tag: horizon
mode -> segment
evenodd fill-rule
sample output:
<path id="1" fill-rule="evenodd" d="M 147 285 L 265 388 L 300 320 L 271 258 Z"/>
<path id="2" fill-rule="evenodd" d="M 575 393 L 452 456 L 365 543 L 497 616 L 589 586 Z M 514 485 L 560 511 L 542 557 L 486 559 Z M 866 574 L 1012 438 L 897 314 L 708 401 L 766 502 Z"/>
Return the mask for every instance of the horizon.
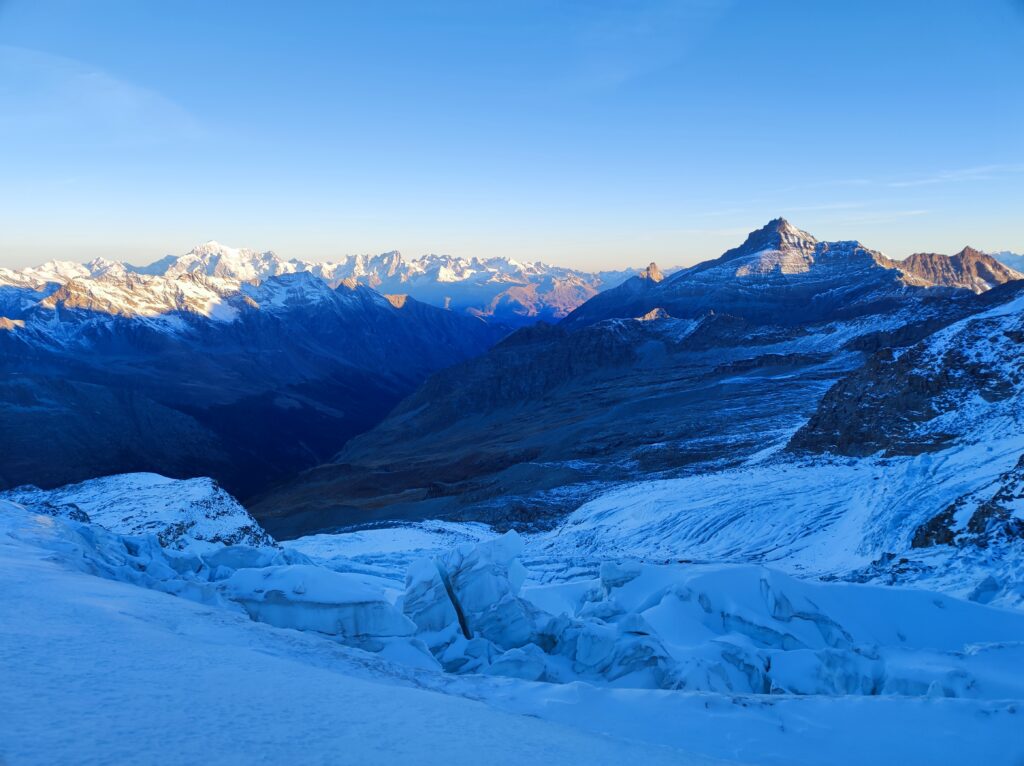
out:
<path id="1" fill-rule="evenodd" d="M 726 247 L 722 252 L 697 259 L 688 263 L 659 263 L 655 261 L 602 268 L 589 269 L 552 261 L 526 260 L 512 256 L 480 256 L 474 255 L 464 256 L 452 253 L 430 252 L 411 255 L 398 249 L 391 249 L 369 253 L 344 253 L 333 258 L 315 259 L 284 253 L 274 248 L 265 249 L 227 243 L 216 239 L 210 239 L 195 244 L 188 250 L 178 253 L 167 253 L 154 257 L 144 257 L 140 259 L 115 259 L 98 256 L 86 259 L 66 258 L 53 258 L 21 266 L 10 267 L 0 266 L 17 270 L 38 267 L 50 262 L 60 261 L 85 264 L 97 259 L 106 260 L 140 268 L 147 267 L 167 258 L 180 258 L 193 253 L 203 247 L 216 246 L 225 250 L 247 251 L 261 255 L 271 254 L 287 262 L 296 261 L 312 263 L 338 263 L 357 258 L 374 258 L 392 254 L 396 254 L 407 263 L 433 257 L 472 260 L 508 259 L 526 265 L 541 265 L 557 268 L 566 268 L 585 273 L 596 273 L 600 271 L 620 271 L 632 269 L 639 270 L 653 264 L 664 270 L 675 271 L 718 258 L 727 251 L 742 244 L 748 235 L 765 227 L 777 220 L 781 220 L 812 236 L 818 241 L 844 241 L 817 237 L 814 233 L 794 224 L 786 216 L 779 216 L 766 224 L 750 230 L 743 238 Z M 941 252 L 920 250 L 896 256 L 887 253 L 859 240 L 853 240 L 864 246 L 896 261 L 901 261 L 913 254 L 938 254 L 948 256 L 956 255 L 964 250 L 973 249 L 991 256 L 1003 254 L 1021 255 L 1008 249 L 989 251 L 979 249 L 968 243 L 955 249 Z"/>
<path id="2" fill-rule="evenodd" d="M 92 4 L 0 1 L 0 64 L 11 77 L 0 90 L 0 156 L 7 172 L 0 237 L 0 266 L 20 268 L 52 260 L 154 260 L 210 238 L 314 261 L 337 260 L 344 253 L 444 253 L 459 257 L 503 257 L 597 271 L 653 262 L 684 266 L 717 256 L 759 222 L 784 212 L 823 240 L 857 240 L 898 260 L 914 252 L 955 252 L 966 244 L 986 252 L 1024 251 L 1024 231 L 1013 223 L 1024 208 L 1024 84 L 1020 80 L 1024 5 L 1016 0 L 972 4 L 908 2 L 895 9 L 877 0 L 854 11 L 802 0 L 769 7 L 727 0 L 645 1 L 626 9 L 610 3 L 568 8 L 541 2 L 476 6 L 464 3 L 305 6 L 299 12 L 268 4 L 183 2 L 173 9 L 114 0 Z"/>

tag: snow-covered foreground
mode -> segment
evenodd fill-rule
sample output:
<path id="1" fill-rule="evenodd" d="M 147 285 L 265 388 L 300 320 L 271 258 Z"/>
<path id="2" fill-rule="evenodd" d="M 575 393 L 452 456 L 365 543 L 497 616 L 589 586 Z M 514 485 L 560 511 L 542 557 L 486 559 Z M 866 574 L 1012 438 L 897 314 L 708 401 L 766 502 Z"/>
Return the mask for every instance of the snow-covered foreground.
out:
<path id="1" fill-rule="evenodd" d="M 635 756 L 654 764 L 707 763 L 672 748 L 626 741 L 594 732 L 497 710 L 460 692 L 444 694 L 421 687 L 445 685 L 441 676 L 426 684 L 418 675 L 314 633 L 278 629 L 249 620 L 246 615 L 67 569 L 45 546 L 57 542 L 61 521 L 42 516 L 16 516 L 7 507 L 0 528 L 0 666 L 4 671 L 0 690 L 0 760 L 6 764 L 101 763 L 340 763 L 363 764 L 486 762 L 492 763 L 555 762 L 620 763 Z"/>
<path id="2" fill-rule="evenodd" d="M 591 575 L 566 571 L 542 585 L 519 564 L 520 540 L 442 524 L 297 541 L 283 549 L 198 542 L 178 549 L 160 547 L 156 537 L 123 537 L 101 527 L 0 502 L 0 665 L 5 669 L 0 693 L 0 758 L 9 763 L 213 762 L 436 763 L 456 761 L 515 763 L 538 757 L 550 762 L 741 763 L 1019 763 L 1024 756 L 1024 614 L 921 591 L 859 585 L 808 583 L 759 566 L 648 565 L 604 560 Z M 395 571 L 402 557 L 413 561 L 405 578 Z M 525 558 L 531 566 L 542 559 L 530 543 Z"/>

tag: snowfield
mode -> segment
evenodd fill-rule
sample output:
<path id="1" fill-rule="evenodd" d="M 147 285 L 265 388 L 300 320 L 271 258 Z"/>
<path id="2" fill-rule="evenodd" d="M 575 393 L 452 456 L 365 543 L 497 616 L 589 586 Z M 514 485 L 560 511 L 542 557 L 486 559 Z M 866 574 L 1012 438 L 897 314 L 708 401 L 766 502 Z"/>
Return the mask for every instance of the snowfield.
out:
<path id="1" fill-rule="evenodd" d="M 451 763 L 469 759 L 515 765 L 525 760 L 616 764 L 635 756 L 653 764 L 711 763 L 664 746 L 627 742 L 578 728 L 501 711 L 459 693 L 445 694 L 423 689 L 414 673 L 310 633 L 280 629 L 250 621 L 245 615 L 66 569 L 51 559 L 50 551 L 19 542 L 12 535 L 50 535 L 62 523 L 49 517 L 24 517 L 4 508 L 1 534 L 0 663 L 4 670 L 0 693 L 0 758 L 6 764 L 99 763 L 229 764 L 274 763 Z"/>
<path id="2" fill-rule="evenodd" d="M 235 499 L 209 478 L 175 480 L 151 473 L 133 473 L 98 478 L 50 490 L 26 486 L 0 494 L 0 498 L 23 505 L 31 510 L 49 515 L 64 515 L 82 521 L 92 521 L 111 531 L 123 534 L 155 534 L 163 546 L 182 548 L 195 540 L 259 546 L 271 545 L 273 540 Z"/>
<path id="3" fill-rule="evenodd" d="M 802 576 L 892 582 L 888 568 L 870 572 L 873 563 L 886 558 L 907 559 L 898 583 L 942 590 L 967 598 L 976 596 L 981 585 L 988 585 L 987 601 L 1016 607 L 1024 603 L 1024 546 L 1018 544 L 986 549 L 911 548 L 915 531 L 954 499 L 981 488 L 994 486 L 1001 475 L 1014 467 L 1024 449 L 1024 439 L 1014 437 L 908 458 L 786 460 L 770 459 L 738 469 L 678 479 L 640 483 L 609 492 L 576 510 L 561 527 L 537 539 L 534 547 L 545 555 L 582 563 L 595 556 L 620 555 L 652 561 L 756 561 Z M 993 434 L 1012 432 L 1002 421 L 992 422 Z"/>
<path id="4" fill-rule="evenodd" d="M 478 525 L 431 524 L 258 546 L 180 539 L 165 547 L 155 534 L 124 535 L 71 516 L 67 508 L 44 514 L 0 500 L 0 613 L 0 662 L 6 673 L 0 688 L 0 757 L 8 764 L 68 762 L 254 763 L 447 763 L 452 761 L 620 763 L 631 758 L 647 763 L 1019 763 L 1024 753 L 1024 613 L 919 589 L 805 581 L 756 564 L 657 564 L 616 557 L 590 557 L 588 566 L 566 565 L 544 551 L 545 541 L 491 533 Z"/>

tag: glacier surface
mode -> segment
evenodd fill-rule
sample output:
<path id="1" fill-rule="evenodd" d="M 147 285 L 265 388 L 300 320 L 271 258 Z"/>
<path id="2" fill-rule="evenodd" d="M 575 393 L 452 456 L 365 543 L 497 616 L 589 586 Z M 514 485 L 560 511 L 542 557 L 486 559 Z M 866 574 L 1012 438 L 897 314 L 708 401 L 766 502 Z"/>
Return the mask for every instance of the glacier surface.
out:
<path id="1" fill-rule="evenodd" d="M 787 763 L 1018 763 L 1024 752 L 1021 704 L 1024 693 L 1024 613 L 923 589 L 801 579 L 760 564 L 656 563 L 618 554 L 566 563 L 538 536 L 498 535 L 477 525 L 429 524 L 255 546 L 181 538 L 163 546 L 157 533 L 121 534 L 65 510 L 51 514 L 0 499 L 0 605 L 7 618 L 0 627 L 0 650 L 8 681 L 0 686 L 0 754 L 11 763 L 109 762 L 160 750 L 168 762 L 280 760 L 351 763 L 440 763 L 468 757 L 509 764 L 536 757 L 562 762 Z"/>

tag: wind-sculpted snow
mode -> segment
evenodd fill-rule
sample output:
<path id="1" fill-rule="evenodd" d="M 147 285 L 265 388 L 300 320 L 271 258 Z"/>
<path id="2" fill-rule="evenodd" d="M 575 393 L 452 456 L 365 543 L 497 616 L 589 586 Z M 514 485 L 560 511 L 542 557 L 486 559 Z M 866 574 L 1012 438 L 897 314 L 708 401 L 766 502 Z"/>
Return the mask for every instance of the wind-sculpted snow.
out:
<path id="1" fill-rule="evenodd" d="M 1024 604 L 1024 540 L 1004 536 L 978 545 L 920 547 L 920 530 L 958 498 L 988 485 L 994 493 L 1001 476 L 1015 466 L 1024 448 L 1024 440 L 1014 439 L 985 446 L 971 445 L 934 455 L 892 459 L 786 460 L 773 459 L 747 467 L 706 475 L 633 485 L 609 493 L 582 506 L 539 543 L 548 555 L 579 559 L 616 553 L 656 561 L 754 561 L 806 576 L 875 581 L 940 589 L 962 596 L 1013 606 Z"/>
<path id="2" fill-rule="evenodd" d="M 443 675 L 414 666 L 431 658 L 414 648 L 396 652 L 395 661 L 348 646 L 327 634 L 282 629 L 252 621 L 242 609 L 203 604 L 67 568 L 74 555 L 63 520 L 28 514 L 0 500 L 0 710 L 0 756 L 9 764 L 208 763 L 328 763 L 382 766 L 399 763 L 448 764 L 467 760 L 504 766 L 532 762 L 619 764 L 635 758 L 656 766 L 712 766 L 719 761 L 692 755 L 684 746 L 641 743 L 625 735 L 610 736 L 589 728 L 555 723 L 488 705 L 467 689 L 449 688 Z M 220 548 L 240 565 L 240 547 Z M 123 558 L 124 552 L 112 547 L 110 556 Z M 334 593 L 341 609 L 344 593 Z"/>
<path id="3" fill-rule="evenodd" d="M 1024 615 L 929 592 L 861 585 L 806 583 L 764 567 L 749 565 L 646 564 L 633 560 L 604 559 L 596 576 L 572 576 L 540 585 L 522 565 L 523 539 L 514 532 L 479 543 L 467 543 L 410 565 L 403 590 L 393 578 L 339 570 L 343 563 L 335 559 L 329 568 L 293 550 L 180 540 L 177 548 L 164 547 L 156 536 L 120 535 L 97 524 L 55 515 L 39 516 L 6 500 L 0 512 L 5 535 L 46 550 L 70 568 L 243 612 L 257 622 L 319 634 L 420 667 L 436 667 L 430 654 L 447 672 L 495 675 L 555 683 L 583 680 L 620 687 L 743 693 L 922 695 L 997 699 L 1024 697 L 1024 676 L 1005 670 L 1024 658 Z"/>

